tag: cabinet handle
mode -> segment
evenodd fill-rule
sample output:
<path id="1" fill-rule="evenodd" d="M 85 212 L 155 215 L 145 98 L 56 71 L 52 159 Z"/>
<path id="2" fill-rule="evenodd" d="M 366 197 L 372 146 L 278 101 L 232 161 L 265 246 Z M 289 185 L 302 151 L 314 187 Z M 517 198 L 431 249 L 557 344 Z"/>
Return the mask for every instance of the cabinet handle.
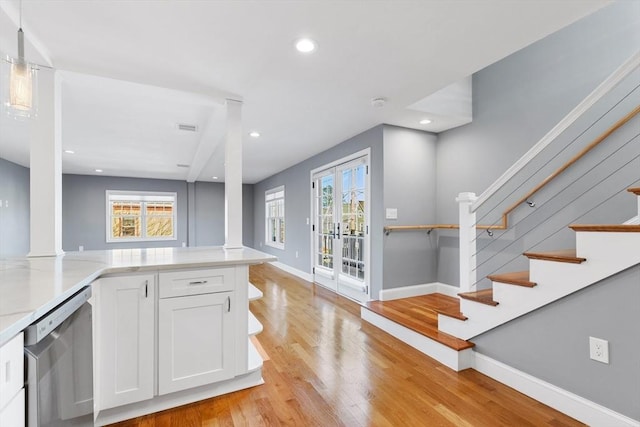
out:
<path id="1" fill-rule="evenodd" d="M 227 311 L 230 312 L 231 308 L 231 301 L 229 295 L 227 298 Z"/>
<path id="2" fill-rule="evenodd" d="M 193 281 L 189 282 L 189 285 L 199 285 L 208 283 L 208 281 L 206 280 L 203 280 L 199 281 Z"/>
<path id="3" fill-rule="evenodd" d="M 148 298 L 148 280 L 146 280 L 145 283 L 145 298 Z"/>

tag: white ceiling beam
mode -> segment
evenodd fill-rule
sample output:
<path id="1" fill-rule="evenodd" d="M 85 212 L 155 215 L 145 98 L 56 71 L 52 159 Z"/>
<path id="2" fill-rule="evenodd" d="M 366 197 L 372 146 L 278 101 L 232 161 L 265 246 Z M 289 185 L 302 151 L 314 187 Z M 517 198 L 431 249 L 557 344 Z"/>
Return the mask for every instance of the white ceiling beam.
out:
<path id="1" fill-rule="evenodd" d="M 225 120 L 226 116 L 224 107 L 213 109 L 213 113 L 204 127 L 187 175 L 187 182 L 191 183 L 196 181 L 208 163 L 215 150 L 222 143 L 225 133 Z"/>

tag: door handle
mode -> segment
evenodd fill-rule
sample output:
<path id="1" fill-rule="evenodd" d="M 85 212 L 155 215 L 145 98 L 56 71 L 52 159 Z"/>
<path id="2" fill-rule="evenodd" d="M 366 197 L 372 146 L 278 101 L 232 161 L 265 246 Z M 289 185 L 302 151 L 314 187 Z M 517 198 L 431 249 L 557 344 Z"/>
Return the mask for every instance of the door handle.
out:
<path id="1" fill-rule="evenodd" d="M 229 295 L 227 298 L 227 312 L 230 312 L 231 308 L 231 301 Z"/>
<path id="2" fill-rule="evenodd" d="M 337 238 L 340 239 L 341 237 L 340 227 L 340 223 L 337 223 Z"/>
<path id="3" fill-rule="evenodd" d="M 145 298 L 148 298 L 148 280 L 145 280 Z"/>

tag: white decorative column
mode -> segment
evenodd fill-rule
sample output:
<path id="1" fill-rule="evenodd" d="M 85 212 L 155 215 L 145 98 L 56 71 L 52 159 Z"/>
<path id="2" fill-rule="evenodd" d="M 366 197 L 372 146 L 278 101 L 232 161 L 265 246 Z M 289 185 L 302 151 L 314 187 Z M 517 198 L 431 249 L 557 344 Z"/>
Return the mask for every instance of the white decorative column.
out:
<path id="1" fill-rule="evenodd" d="M 228 99 L 226 101 L 227 111 L 225 145 L 225 243 L 224 247 L 229 249 L 243 248 L 242 233 L 242 131 L 241 114 L 242 102 L 234 100 Z"/>
<path id="2" fill-rule="evenodd" d="M 476 213 L 471 211 L 471 206 L 477 199 L 475 193 L 467 192 L 459 194 L 456 200 L 459 204 L 459 229 L 460 273 L 460 292 L 469 292 L 471 288 L 476 282 Z"/>
<path id="3" fill-rule="evenodd" d="M 45 256 L 54 256 L 62 254 L 62 218 L 61 207 L 62 187 L 61 154 L 62 150 L 61 131 L 61 77 L 55 70 L 43 69 L 38 72 L 38 98 L 39 107 L 37 117 L 32 119 L 30 134 L 30 251 L 28 256 L 34 257 Z"/>

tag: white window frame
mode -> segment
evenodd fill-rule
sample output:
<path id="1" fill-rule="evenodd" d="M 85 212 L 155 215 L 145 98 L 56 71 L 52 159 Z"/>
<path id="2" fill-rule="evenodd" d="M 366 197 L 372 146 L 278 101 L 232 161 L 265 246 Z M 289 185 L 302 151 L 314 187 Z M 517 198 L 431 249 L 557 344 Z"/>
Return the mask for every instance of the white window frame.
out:
<path id="1" fill-rule="evenodd" d="M 265 191 L 265 245 L 283 250 L 285 249 L 286 233 L 286 221 L 285 198 L 285 187 L 284 185 Z M 269 205 L 275 202 L 279 202 L 282 201 L 283 214 L 281 218 L 280 216 L 275 217 L 278 222 L 276 226 L 276 230 L 280 229 L 280 221 L 283 221 L 285 225 L 285 233 L 283 242 L 275 241 L 276 242 L 271 241 L 271 235 L 270 220 L 269 211 L 270 213 Z"/>
<path id="2" fill-rule="evenodd" d="M 106 243 L 129 242 L 164 241 L 173 241 L 177 240 L 177 193 L 173 192 L 126 191 L 118 190 L 106 190 Z M 156 202 L 173 202 L 172 212 L 173 232 L 172 236 L 154 237 L 146 237 L 146 221 L 147 219 L 145 214 L 141 214 L 141 237 L 113 237 L 112 232 L 112 209 L 111 201 L 129 201 L 142 203 L 141 212 L 145 212 L 145 204 Z"/>

